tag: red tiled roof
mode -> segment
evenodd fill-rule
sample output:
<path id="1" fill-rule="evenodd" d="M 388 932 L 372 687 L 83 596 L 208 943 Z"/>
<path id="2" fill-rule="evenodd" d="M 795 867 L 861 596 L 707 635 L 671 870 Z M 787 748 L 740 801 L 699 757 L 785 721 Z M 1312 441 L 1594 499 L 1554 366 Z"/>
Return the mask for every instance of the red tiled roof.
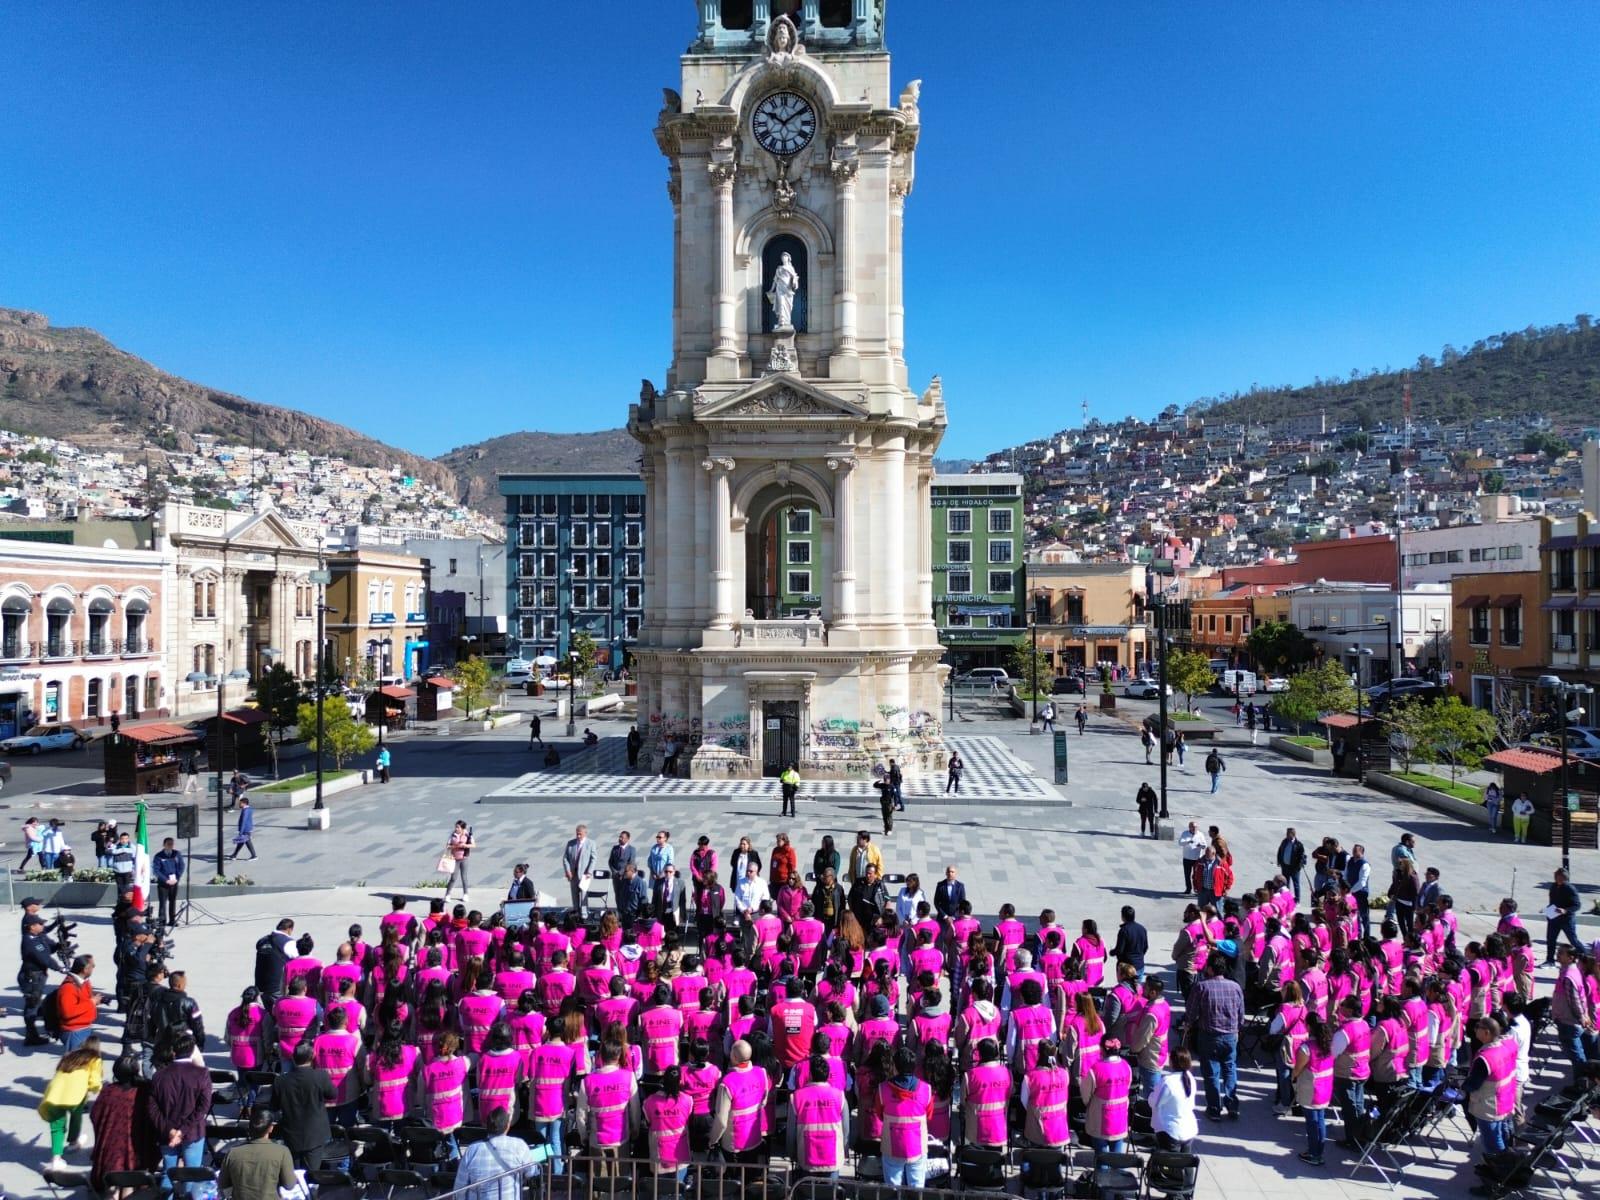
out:
<path id="1" fill-rule="evenodd" d="M 121 735 L 137 742 L 149 744 L 168 741 L 189 740 L 197 740 L 199 735 L 184 726 L 166 723 L 154 723 L 131 727 L 125 727 L 120 730 Z"/>
<path id="2" fill-rule="evenodd" d="M 1345 713 L 1332 713 L 1321 717 L 1319 723 L 1323 724 L 1332 728 L 1355 728 L 1364 720 L 1355 714 Z"/>
<path id="3" fill-rule="evenodd" d="M 389 685 L 377 689 L 378 693 L 388 698 L 401 700 L 411 698 L 416 694 L 410 689 L 396 685 Z"/>
<path id="4" fill-rule="evenodd" d="M 437 688 L 448 689 L 453 689 L 457 686 L 454 681 L 448 677 L 437 675 L 427 676 L 425 681 Z"/>
<path id="5" fill-rule="evenodd" d="M 260 709 L 247 707 L 228 711 L 223 716 L 224 720 L 242 726 L 255 726 L 266 722 L 270 719 L 269 714 Z"/>
<path id="6" fill-rule="evenodd" d="M 1512 748 L 1496 752 L 1487 756 L 1482 760 L 1485 764 L 1505 768 L 1512 768 L 1535 774 L 1545 774 L 1559 771 L 1561 767 L 1561 757 L 1558 753 L 1551 751 Z"/>

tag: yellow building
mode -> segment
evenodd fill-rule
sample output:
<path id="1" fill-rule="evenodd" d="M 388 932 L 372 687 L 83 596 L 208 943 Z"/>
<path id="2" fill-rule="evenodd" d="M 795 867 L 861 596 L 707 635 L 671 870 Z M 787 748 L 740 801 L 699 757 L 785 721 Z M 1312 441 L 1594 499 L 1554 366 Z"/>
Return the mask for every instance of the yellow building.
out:
<path id="1" fill-rule="evenodd" d="M 347 680 L 411 678 L 428 662 L 427 622 L 429 581 L 423 559 L 405 553 L 363 546 L 330 554 L 325 564 L 332 577 L 327 589 L 326 633 L 333 670 Z"/>
<path id="2" fill-rule="evenodd" d="M 1118 666 L 1133 669 L 1146 658 L 1147 632 L 1144 613 L 1146 568 L 1140 564 L 1028 563 L 1029 612 L 1038 624 L 1038 644 L 1058 671 L 1075 667 Z"/>

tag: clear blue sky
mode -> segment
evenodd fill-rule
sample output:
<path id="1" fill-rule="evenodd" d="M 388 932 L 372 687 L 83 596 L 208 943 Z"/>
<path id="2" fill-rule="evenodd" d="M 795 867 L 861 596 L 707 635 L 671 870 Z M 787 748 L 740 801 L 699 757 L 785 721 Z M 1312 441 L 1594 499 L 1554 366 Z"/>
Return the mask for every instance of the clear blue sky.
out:
<path id="1" fill-rule="evenodd" d="M 696 22 L 692 0 L 615 3 L 66 3 L 5 5 L 7 119 L 0 140 L 0 302 L 88 326 L 173 372 L 266 402 L 307 409 L 426 454 L 517 429 L 582 430 L 621 424 L 642 375 L 662 381 L 670 342 L 670 211 L 652 123 Z M 890 0 L 896 86 L 922 77 L 924 131 L 907 233 L 908 354 L 916 386 L 941 373 L 952 418 L 945 453 L 972 456 L 1076 422 L 1081 399 L 1106 419 L 1229 389 L 1408 362 L 1445 344 L 1600 309 L 1600 4 L 1067 4 Z M 989 30 L 973 13 L 1010 11 Z"/>

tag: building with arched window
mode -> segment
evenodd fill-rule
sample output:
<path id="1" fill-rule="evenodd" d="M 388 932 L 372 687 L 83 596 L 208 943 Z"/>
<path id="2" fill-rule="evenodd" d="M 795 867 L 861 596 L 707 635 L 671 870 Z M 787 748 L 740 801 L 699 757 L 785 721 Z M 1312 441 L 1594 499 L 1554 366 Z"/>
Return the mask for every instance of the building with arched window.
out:
<path id="1" fill-rule="evenodd" d="M 327 593 L 326 629 L 331 669 L 347 681 L 409 679 L 429 663 L 427 560 L 395 550 L 358 546 L 330 552 L 325 563 L 332 576 Z"/>

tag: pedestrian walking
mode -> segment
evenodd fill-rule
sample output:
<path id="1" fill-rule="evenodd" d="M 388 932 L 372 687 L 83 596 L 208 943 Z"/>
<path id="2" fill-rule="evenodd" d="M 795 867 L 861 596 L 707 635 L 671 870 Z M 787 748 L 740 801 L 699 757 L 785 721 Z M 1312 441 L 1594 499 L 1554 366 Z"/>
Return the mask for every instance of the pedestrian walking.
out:
<path id="1" fill-rule="evenodd" d="M 1152 761 L 1151 756 L 1156 742 L 1149 726 L 1145 725 L 1141 729 L 1141 741 L 1144 751 L 1146 765 L 1150 765 Z"/>
<path id="2" fill-rule="evenodd" d="M 1484 803 L 1488 819 L 1489 835 L 1494 836 L 1497 832 L 1500 825 L 1500 813 L 1503 796 L 1501 788 L 1498 782 L 1492 782 L 1484 789 Z"/>
<path id="3" fill-rule="evenodd" d="M 1088 719 L 1087 710 L 1083 705 L 1079 705 L 1075 714 L 1075 720 L 1080 736 L 1084 735 Z"/>
<path id="4" fill-rule="evenodd" d="M 1301 879 L 1306 857 L 1303 843 L 1298 838 L 1294 827 L 1289 827 L 1277 850 L 1275 861 L 1279 873 L 1291 884 L 1296 902 L 1301 900 Z"/>
<path id="5" fill-rule="evenodd" d="M 1212 749 L 1207 756 L 1204 764 L 1206 773 L 1210 776 L 1211 785 L 1210 790 L 1214 795 L 1219 788 L 1221 774 L 1227 769 L 1221 755 L 1216 749 Z"/>
<path id="6" fill-rule="evenodd" d="M 1554 965 L 1556 946 L 1563 932 L 1579 956 L 1585 952 L 1576 932 L 1576 915 L 1581 905 L 1579 894 L 1571 883 L 1567 871 L 1558 868 L 1554 874 L 1553 883 L 1548 893 L 1548 905 L 1545 911 L 1547 919 L 1547 950 L 1546 965 Z"/>
<path id="7" fill-rule="evenodd" d="M 1184 765 L 1187 746 L 1186 738 L 1183 730 L 1176 730 L 1174 733 L 1174 739 L 1173 744 L 1180 768 Z"/>
<path id="8" fill-rule="evenodd" d="M 796 806 L 800 777 L 796 763 L 790 761 L 779 775 L 782 808 L 781 815 L 787 817 L 797 817 Z"/>
<path id="9" fill-rule="evenodd" d="M 885 777 L 874 782 L 874 787 L 879 791 L 883 830 L 884 835 L 890 835 L 893 829 L 894 801 L 894 791 L 892 786 Z"/>
<path id="10" fill-rule="evenodd" d="M 24 857 L 17 868 L 18 872 L 26 870 L 29 862 L 38 855 L 42 844 L 42 828 L 37 818 L 31 816 L 23 823 L 22 833 L 25 849 Z"/>
<path id="11" fill-rule="evenodd" d="M 1143 837 L 1147 828 L 1151 837 L 1158 837 L 1158 831 L 1156 811 L 1158 803 L 1158 795 L 1147 781 L 1142 783 L 1136 795 L 1136 804 L 1140 820 L 1140 836 Z"/>
<path id="12" fill-rule="evenodd" d="M 231 776 L 229 784 L 230 800 L 229 809 L 237 807 L 249 786 L 249 780 L 242 772 L 236 769 Z"/>
<path id="13" fill-rule="evenodd" d="M 947 764 L 947 779 L 946 794 L 954 793 L 960 795 L 960 786 L 962 774 L 964 770 L 964 763 L 958 751 L 952 751 Z"/>
<path id="14" fill-rule="evenodd" d="M 450 860 L 451 872 L 445 887 L 444 895 L 447 900 L 451 890 L 459 881 L 462 902 L 467 903 L 469 890 L 467 861 L 475 845 L 472 829 L 464 820 L 457 820 L 447 841 L 444 854 Z"/>
<path id="15" fill-rule="evenodd" d="M 183 794 L 186 798 L 191 792 L 202 789 L 199 774 L 199 754 L 195 752 L 186 756 L 183 768 L 184 777 Z"/>
<path id="16" fill-rule="evenodd" d="M 257 852 L 253 844 L 254 810 L 247 795 L 242 790 L 237 797 L 238 814 L 236 830 L 233 840 L 234 848 L 229 860 L 237 859 L 242 850 L 248 850 L 252 861 L 258 857 Z"/>
<path id="17" fill-rule="evenodd" d="M 1208 844 L 1206 836 L 1199 830 L 1196 822 L 1190 821 L 1186 829 L 1179 835 L 1178 842 L 1182 860 L 1183 880 L 1183 891 L 1186 895 L 1194 889 L 1194 869 L 1204 853 Z"/>
<path id="18" fill-rule="evenodd" d="M 1245 724 L 1249 732 L 1251 744 L 1256 746 L 1258 737 L 1256 707 L 1250 704 L 1247 709 Z"/>
<path id="19" fill-rule="evenodd" d="M 642 747 L 642 736 L 636 726 L 631 726 L 626 739 L 627 760 L 628 768 L 631 770 L 636 768 L 638 760 Z"/>
<path id="20" fill-rule="evenodd" d="M 894 805 L 897 811 L 905 811 L 902 789 L 903 783 L 903 776 L 901 770 L 895 759 L 888 759 L 887 779 L 892 791 L 892 797 Z"/>
<path id="21" fill-rule="evenodd" d="M 540 715 L 536 712 L 530 714 L 529 723 L 529 736 L 528 747 L 531 751 L 536 744 L 543 746 L 542 731 L 542 721 Z"/>
<path id="22" fill-rule="evenodd" d="M 1047 702 L 1040 710 L 1040 720 L 1044 732 L 1053 734 L 1056 715 L 1054 702 Z"/>
<path id="23" fill-rule="evenodd" d="M 380 780 L 385 785 L 390 782 L 390 776 L 391 754 L 386 745 L 379 748 L 376 758 L 376 770 Z"/>

